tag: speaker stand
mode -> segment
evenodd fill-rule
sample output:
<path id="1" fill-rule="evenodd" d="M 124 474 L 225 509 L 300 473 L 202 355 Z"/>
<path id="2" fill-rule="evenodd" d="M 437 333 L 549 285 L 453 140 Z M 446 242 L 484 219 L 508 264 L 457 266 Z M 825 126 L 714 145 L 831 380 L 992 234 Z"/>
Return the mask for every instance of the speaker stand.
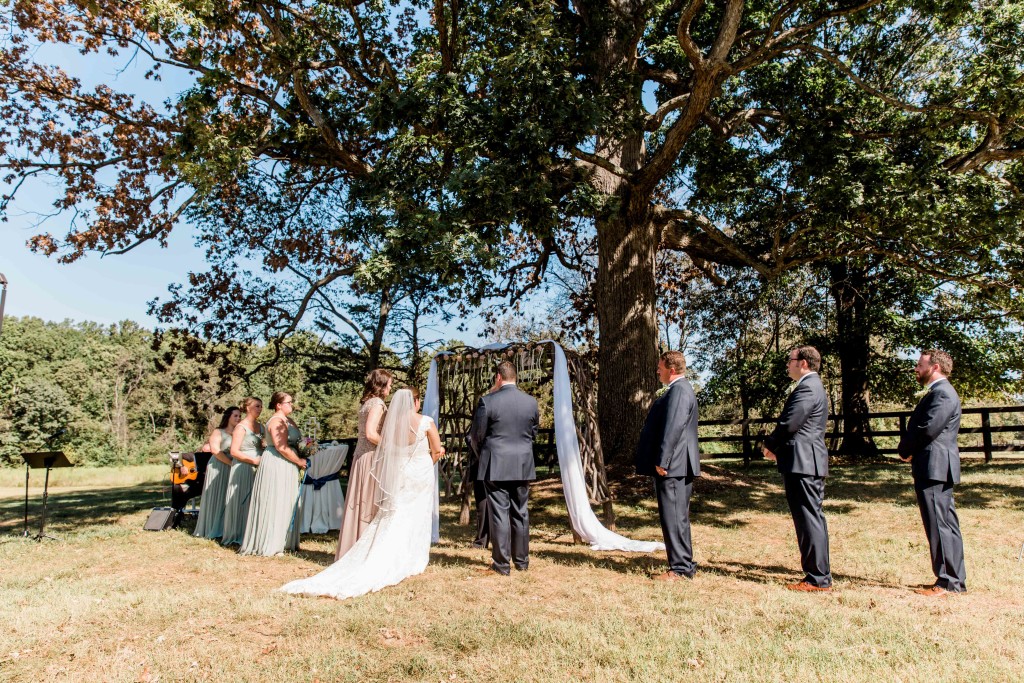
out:
<path id="1" fill-rule="evenodd" d="M 50 464 L 48 461 L 46 469 L 46 473 L 44 483 L 43 506 L 39 533 L 33 538 L 37 541 L 40 541 L 44 539 L 55 540 L 60 540 L 45 533 L 45 526 L 47 517 L 48 489 L 48 482 L 50 470 Z"/>
<path id="2" fill-rule="evenodd" d="M 24 524 L 22 537 L 27 538 L 29 537 L 28 524 L 29 500 L 29 484 L 30 468 L 27 460 L 26 462 L 25 494 L 24 507 Z"/>

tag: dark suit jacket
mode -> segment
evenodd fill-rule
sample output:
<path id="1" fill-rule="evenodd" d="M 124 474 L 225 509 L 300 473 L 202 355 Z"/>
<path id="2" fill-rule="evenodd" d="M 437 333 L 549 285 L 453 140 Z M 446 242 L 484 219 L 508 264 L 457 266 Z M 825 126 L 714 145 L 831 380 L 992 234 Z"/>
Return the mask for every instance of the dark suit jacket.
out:
<path id="1" fill-rule="evenodd" d="M 825 477 L 828 473 L 828 453 L 824 438 L 828 417 L 828 398 L 818 373 L 810 373 L 803 378 L 787 398 L 774 430 L 764 441 L 764 445 L 777 456 L 777 468 L 780 473 Z"/>
<path id="2" fill-rule="evenodd" d="M 638 475 L 656 476 L 655 466 L 659 466 L 668 471 L 666 476 L 673 477 L 700 476 L 698 437 L 698 405 L 692 386 L 684 377 L 671 384 L 666 392 L 653 402 L 640 436 L 635 457 L 635 465 Z"/>
<path id="3" fill-rule="evenodd" d="M 505 385 L 496 391 L 481 397 L 475 412 L 469 438 L 479 454 L 477 479 L 481 481 L 533 481 L 536 477 L 533 449 L 533 443 L 539 423 L 539 411 L 536 399 L 512 385 Z"/>
<path id="4" fill-rule="evenodd" d="M 944 379 L 935 383 L 915 408 L 898 446 L 899 454 L 903 457 L 912 457 L 912 470 L 915 481 L 931 480 L 957 484 L 960 480 L 960 460 L 957 439 L 961 417 L 961 403 L 957 393 L 948 380 Z"/>

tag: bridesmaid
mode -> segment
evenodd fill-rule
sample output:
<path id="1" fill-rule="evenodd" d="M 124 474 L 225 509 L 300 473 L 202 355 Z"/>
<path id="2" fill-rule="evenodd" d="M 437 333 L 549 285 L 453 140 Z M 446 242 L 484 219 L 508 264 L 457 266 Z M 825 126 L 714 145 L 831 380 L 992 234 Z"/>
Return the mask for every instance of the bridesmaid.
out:
<path id="1" fill-rule="evenodd" d="M 298 549 L 301 523 L 299 516 L 299 469 L 308 467 L 308 460 L 300 457 L 295 449 L 301 437 L 301 432 L 289 416 L 296 408 L 292 396 L 284 392 L 274 392 L 270 402 L 270 409 L 275 412 L 266 424 L 267 444 L 255 477 L 242 545 L 239 551 L 242 555 L 258 555 L 271 556 Z"/>
<path id="2" fill-rule="evenodd" d="M 377 485 L 372 476 L 372 468 L 375 450 L 380 441 L 380 432 L 386 412 L 385 401 L 392 388 L 393 376 L 389 371 L 377 368 L 370 372 L 365 379 L 364 390 L 360 403 L 358 440 L 350 462 L 348 486 L 345 498 L 345 507 L 335 560 L 340 559 L 356 542 L 377 512 L 376 497 Z"/>
<path id="3" fill-rule="evenodd" d="M 263 452 L 263 444 L 264 430 L 258 419 L 263 409 L 262 401 L 254 397 L 246 397 L 241 403 L 241 409 L 245 415 L 233 432 L 230 453 L 234 461 L 229 474 L 226 497 L 223 538 L 221 542 L 225 545 L 239 545 L 243 539 L 255 474 Z"/>
<path id="4" fill-rule="evenodd" d="M 222 537 L 225 508 L 225 497 L 227 489 L 229 473 L 232 463 L 230 453 L 233 431 L 241 419 L 241 411 L 236 407 L 230 407 L 224 413 L 217 429 L 212 432 L 207 442 L 213 455 L 207 467 L 201 498 L 200 508 L 194 536 L 214 539 Z"/>

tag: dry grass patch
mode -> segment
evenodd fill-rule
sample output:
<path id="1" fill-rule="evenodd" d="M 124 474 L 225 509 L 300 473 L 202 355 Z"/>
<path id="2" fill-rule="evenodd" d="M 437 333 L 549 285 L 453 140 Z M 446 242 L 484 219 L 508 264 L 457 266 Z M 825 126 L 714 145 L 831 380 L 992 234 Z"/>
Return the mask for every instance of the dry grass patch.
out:
<path id="1" fill-rule="evenodd" d="M 1019 549 L 1024 537 L 1024 464 L 967 465 L 958 503 L 966 542 L 970 594 L 934 602 L 911 594 L 907 587 L 931 581 L 928 554 L 907 471 L 898 466 L 836 468 L 828 483 L 826 503 L 837 592 L 829 595 L 792 594 L 782 585 L 800 577 L 794 534 L 776 473 L 759 464 L 744 472 L 736 463 L 711 464 L 693 500 L 694 542 L 701 571 L 694 582 L 657 585 L 648 576 L 664 568 L 664 556 L 598 552 L 572 545 L 557 481 L 541 482 L 534 492 L 531 570 L 506 578 L 479 573 L 489 555 L 468 546 L 472 531 L 455 525 L 456 507 L 443 506 L 443 541 L 433 548 L 427 572 L 388 590 L 346 602 L 288 596 L 274 591 L 286 581 L 315 573 L 333 559 L 333 535 L 305 537 L 299 554 L 275 558 L 248 558 L 182 532 L 149 533 L 141 529 L 149 507 L 160 502 L 163 489 L 140 470 L 141 483 L 126 482 L 121 471 L 108 486 L 78 487 L 52 495 L 54 543 L 19 540 L 21 501 L 17 496 L 0 499 L 0 559 L 4 569 L 0 587 L 0 678 L 6 681 L 73 680 L 122 681 L 471 681 L 495 679 L 525 681 L 865 681 L 1018 680 L 1024 655 Z M 655 508 L 644 480 L 627 480 L 617 491 L 618 530 L 636 538 L 655 539 L 660 535 Z"/>
<path id="2" fill-rule="evenodd" d="M 51 490 L 75 487 L 96 487 L 133 486 L 142 483 L 159 484 L 167 479 L 170 466 L 161 464 L 107 467 L 83 467 L 61 468 L 51 470 L 49 484 Z M 0 489 L 5 489 L 4 495 L 16 495 L 6 489 L 18 489 L 24 495 L 25 473 L 24 467 L 12 469 L 0 469 Z M 45 470 L 37 469 L 30 472 L 30 494 L 42 492 L 45 479 Z"/>

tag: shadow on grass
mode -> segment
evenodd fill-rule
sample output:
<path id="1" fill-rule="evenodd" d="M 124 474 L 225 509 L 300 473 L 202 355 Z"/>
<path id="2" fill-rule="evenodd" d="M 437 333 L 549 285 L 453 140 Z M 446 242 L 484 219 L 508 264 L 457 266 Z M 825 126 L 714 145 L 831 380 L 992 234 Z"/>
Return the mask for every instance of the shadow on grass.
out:
<path id="1" fill-rule="evenodd" d="M 853 510 L 854 503 L 875 502 L 889 503 L 898 506 L 917 506 L 909 464 L 893 463 L 833 466 L 826 481 L 826 511 L 830 514 L 844 514 Z M 963 509 L 1000 507 L 1024 511 L 1024 461 L 997 462 L 989 464 L 965 460 L 962 468 L 964 481 L 956 487 L 956 505 Z M 740 463 L 714 464 L 709 469 L 736 480 L 733 486 L 717 487 L 707 492 L 709 504 L 728 511 L 787 511 L 781 487 L 781 479 L 773 465 L 756 463 L 745 469 Z M 697 497 L 701 490 L 699 484 L 691 509 L 699 513 L 703 501 Z M 1000 481 L 972 481 L 973 477 L 995 475 Z M 701 524 L 709 521 L 700 519 Z"/>
<path id="2" fill-rule="evenodd" d="M 301 543 L 297 551 L 290 553 L 296 557 L 312 562 L 323 567 L 327 567 L 334 563 L 335 559 L 333 551 L 309 550 L 303 549 Z M 308 540 L 304 534 L 302 541 Z"/>
<path id="3" fill-rule="evenodd" d="M 470 557 L 454 552 L 455 548 L 451 546 L 446 547 L 439 545 L 431 547 L 430 554 L 430 564 L 445 566 L 463 567 L 471 569 L 484 569 L 489 566 L 490 558 L 490 553 L 489 548 L 486 552 L 486 558 L 483 560 L 477 557 Z"/>
<path id="4" fill-rule="evenodd" d="M 691 507 L 693 523 L 734 530 L 749 525 L 752 512 L 789 515 L 778 474 L 770 463 L 753 463 L 745 469 L 741 463 L 716 461 L 705 466 L 706 476 L 697 481 Z M 168 488 L 159 484 L 151 483 L 120 487 L 66 491 L 49 495 L 47 529 L 58 535 L 116 523 L 122 517 L 169 504 Z M 851 513 L 858 503 L 885 503 L 898 507 L 917 507 L 909 466 L 899 463 L 834 466 L 826 485 L 826 513 L 833 516 Z M 956 489 L 956 502 L 959 509 L 1003 509 L 1024 510 L 1024 460 L 997 460 L 990 464 L 969 460 L 963 464 L 964 482 Z M 649 477 L 626 477 L 615 485 L 617 530 L 627 536 L 659 538 L 657 507 Z M 535 541 L 559 543 L 564 539 L 571 549 L 570 525 L 557 475 L 537 481 L 531 494 L 531 524 Z M 460 526 L 458 501 L 445 501 L 441 509 L 441 524 L 446 540 L 456 548 L 468 548 L 475 534 L 475 525 Z M 0 533 L 20 533 L 23 527 L 23 498 L 0 499 Z M 42 497 L 34 492 L 29 499 L 29 533 L 38 531 L 42 508 Z M 299 551 L 306 559 L 325 566 L 334 561 L 330 551 Z M 600 560 L 634 572 L 628 561 Z M 190 533 L 195 521 L 188 517 L 179 532 Z M 315 537 L 324 542 L 333 541 L 332 533 Z M 741 571 L 756 573 L 765 570 L 741 566 Z M 575 555 L 571 552 L 555 561 L 570 561 Z"/>
<path id="5" fill-rule="evenodd" d="M 580 546 L 561 550 L 547 548 L 539 549 L 534 553 L 536 557 L 550 560 L 556 564 L 571 567 L 584 565 L 625 574 L 642 574 L 653 575 L 662 573 L 668 568 L 661 553 L 648 554 L 596 553 Z M 698 574 L 712 574 L 749 582 L 765 584 L 789 583 L 803 578 L 797 551 L 794 544 L 792 566 L 785 566 L 726 560 L 704 561 L 698 564 Z M 895 589 L 906 588 L 902 585 L 833 572 L 834 581 L 861 586 L 870 586 Z"/>
<path id="6" fill-rule="evenodd" d="M 827 486 L 827 499 L 888 503 L 900 506 L 916 506 L 913 479 L 908 465 L 848 466 L 834 469 L 835 476 L 830 477 Z M 1024 464 L 995 464 L 965 463 L 963 470 L 963 480 L 955 489 L 956 506 L 963 509 L 1004 508 L 1024 511 Z M 985 476 L 990 474 L 998 476 L 1001 481 L 971 481 L 976 476 Z"/>
<path id="7" fill-rule="evenodd" d="M 115 523 L 121 517 L 158 507 L 169 506 L 169 488 L 150 483 L 132 486 L 63 492 L 48 495 L 46 528 L 56 531 L 65 531 Z M 0 532 L 10 531 L 23 525 L 24 513 L 24 499 L 20 498 L 0 499 Z M 42 513 L 43 501 L 41 495 L 32 495 L 29 499 L 29 531 L 38 530 Z"/>

